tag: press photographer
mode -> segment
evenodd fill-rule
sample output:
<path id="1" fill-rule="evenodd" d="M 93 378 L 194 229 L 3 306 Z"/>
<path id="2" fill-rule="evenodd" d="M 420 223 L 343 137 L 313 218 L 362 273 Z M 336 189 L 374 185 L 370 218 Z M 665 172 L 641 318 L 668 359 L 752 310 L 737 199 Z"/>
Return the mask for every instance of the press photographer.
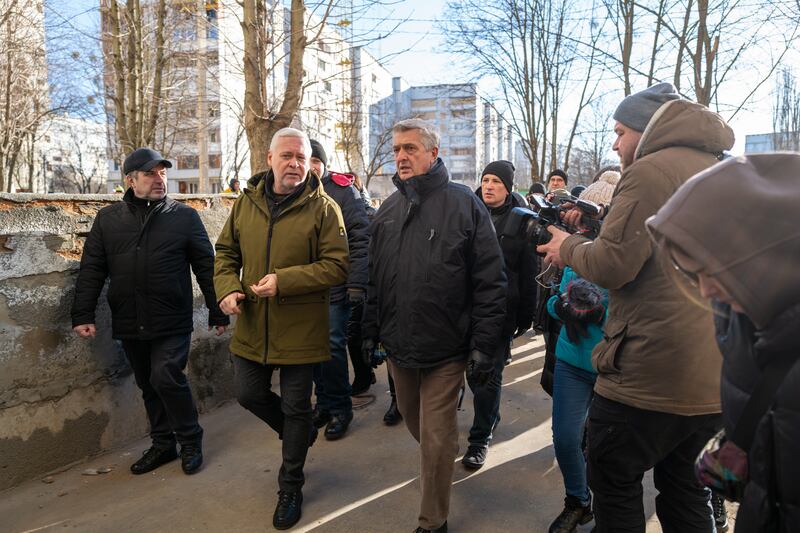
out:
<path id="1" fill-rule="evenodd" d="M 616 140 L 613 147 L 620 157 L 623 173 L 597 238 L 593 241 L 579 235 L 571 235 L 551 224 L 547 229 L 554 237 L 536 250 L 546 254 L 544 262 L 571 266 L 580 277 L 609 290 L 609 309 L 603 337 L 591 355 L 598 375 L 588 419 L 588 481 L 593 494 L 597 532 L 646 529 L 641 482 L 645 472 L 654 467 L 654 482 L 658 492 L 657 514 L 664 531 L 713 532 L 710 492 L 697 485 L 692 461 L 721 425 L 719 391 L 720 356 L 714 338 L 711 312 L 689 305 L 654 259 L 654 247 L 643 225 L 689 177 L 715 164 L 719 155 L 734 144 L 733 132 L 720 116 L 701 105 L 681 99 L 672 84 L 662 83 L 623 99 L 614 114 Z"/>

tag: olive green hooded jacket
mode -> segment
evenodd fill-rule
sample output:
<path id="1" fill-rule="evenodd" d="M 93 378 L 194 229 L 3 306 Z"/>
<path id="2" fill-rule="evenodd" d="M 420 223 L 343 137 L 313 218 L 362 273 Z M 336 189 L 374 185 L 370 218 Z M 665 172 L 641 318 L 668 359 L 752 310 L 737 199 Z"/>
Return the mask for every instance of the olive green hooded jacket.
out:
<path id="1" fill-rule="evenodd" d="M 233 292 L 243 292 L 246 297 L 239 305 L 240 309 L 230 347 L 232 354 L 263 364 L 305 364 L 321 362 L 330 359 L 328 315 L 329 288 L 346 282 L 349 267 L 347 240 L 342 215 L 336 203 L 325 194 L 316 175 L 309 171 L 303 191 L 273 218 L 265 198 L 265 185 L 272 180 L 272 170 L 255 176 L 248 181 L 248 187 L 236 201 L 216 244 L 214 287 L 219 301 Z M 271 298 L 260 298 L 249 288 L 270 272 L 277 274 L 278 294 Z"/>

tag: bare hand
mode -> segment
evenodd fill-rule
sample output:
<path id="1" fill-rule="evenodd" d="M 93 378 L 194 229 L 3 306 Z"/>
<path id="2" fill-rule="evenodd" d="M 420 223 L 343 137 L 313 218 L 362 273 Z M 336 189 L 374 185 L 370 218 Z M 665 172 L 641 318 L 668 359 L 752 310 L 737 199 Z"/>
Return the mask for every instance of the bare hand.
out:
<path id="1" fill-rule="evenodd" d="M 220 302 L 219 304 L 221 311 L 227 315 L 240 314 L 241 310 L 238 304 L 241 301 L 245 299 L 245 295 L 241 292 L 234 292 L 229 294 L 224 298 Z"/>
<path id="2" fill-rule="evenodd" d="M 215 336 L 221 336 L 226 330 L 227 326 L 209 326 L 208 330 L 211 332 L 212 328 L 216 330 L 215 332 Z"/>
<path id="3" fill-rule="evenodd" d="M 96 335 L 96 328 L 95 324 L 84 324 L 73 327 L 74 331 L 84 338 L 94 338 Z"/>
<path id="4" fill-rule="evenodd" d="M 583 218 L 584 214 L 582 210 L 576 207 L 573 207 L 567 211 L 561 213 L 561 217 L 563 221 L 566 225 L 575 227 L 579 229 L 585 229 L 581 223 L 581 219 Z"/>
<path id="5" fill-rule="evenodd" d="M 268 274 L 261 279 L 257 284 L 249 286 L 258 297 L 273 297 L 277 295 L 278 290 L 277 279 L 277 275 L 273 273 L 274 274 Z"/>
<path id="6" fill-rule="evenodd" d="M 553 263 L 560 268 L 564 268 L 564 263 L 560 256 L 560 248 L 565 239 L 571 235 L 551 225 L 546 228 L 552 235 L 551 240 L 546 244 L 537 246 L 537 252 L 546 254 L 543 261 L 545 265 Z"/>

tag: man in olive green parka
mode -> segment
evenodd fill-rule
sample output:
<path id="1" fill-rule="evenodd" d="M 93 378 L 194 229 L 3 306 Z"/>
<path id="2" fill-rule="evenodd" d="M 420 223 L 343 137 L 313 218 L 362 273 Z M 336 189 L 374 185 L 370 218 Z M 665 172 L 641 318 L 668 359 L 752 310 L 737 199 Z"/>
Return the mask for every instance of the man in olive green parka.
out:
<path id="1" fill-rule="evenodd" d="M 216 245 L 214 287 L 224 313 L 238 315 L 230 348 L 233 356 L 238 403 L 267 423 L 282 440 L 283 463 L 279 473 L 279 497 L 273 520 L 275 529 L 288 529 L 301 518 L 303 470 L 308 448 L 317 434 L 311 422 L 312 365 L 330 359 L 328 323 L 329 289 L 346 281 L 348 273 L 348 248 L 342 215 L 336 203 L 324 193 L 318 177 L 308 169 L 311 147 L 308 137 L 299 130 L 284 128 L 273 136 L 267 161 L 272 170 L 252 176 L 244 193 L 236 201 Z M 280 373 L 280 395 L 270 390 L 272 372 L 277 369 Z"/>

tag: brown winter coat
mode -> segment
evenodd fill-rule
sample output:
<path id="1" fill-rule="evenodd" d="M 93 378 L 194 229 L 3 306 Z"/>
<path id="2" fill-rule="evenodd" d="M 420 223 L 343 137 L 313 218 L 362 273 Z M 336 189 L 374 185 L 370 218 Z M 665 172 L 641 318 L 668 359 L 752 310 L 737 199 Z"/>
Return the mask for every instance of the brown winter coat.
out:
<path id="1" fill-rule="evenodd" d="M 650 121 L 640 141 L 633 164 L 624 170 L 598 238 L 593 242 L 579 236 L 570 236 L 561 246 L 560 253 L 563 260 L 581 276 L 609 290 L 609 314 L 605 325 L 604 338 L 593 351 L 593 363 L 599 373 L 595 391 L 603 397 L 638 408 L 682 415 L 700 415 L 720 412 L 720 377 L 721 357 L 715 341 L 711 313 L 691 303 L 667 276 L 655 255 L 655 248 L 645 229 L 645 220 L 656 212 L 687 179 L 715 163 L 717 154 L 733 146 L 733 131 L 720 117 L 703 106 L 682 99 L 663 105 Z"/>
<path id="2" fill-rule="evenodd" d="M 348 245 L 341 212 L 335 202 L 325 194 L 318 178 L 309 171 L 304 191 L 273 219 L 266 201 L 264 189 L 272 171 L 253 177 L 235 203 L 216 244 L 214 287 L 219 301 L 234 291 L 242 292 L 247 296 L 240 304 L 240 309 L 230 347 L 231 353 L 253 361 L 278 365 L 316 363 L 330 359 L 329 329 L 328 325 L 329 289 L 346 281 L 348 273 Z M 277 273 L 278 295 L 271 298 L 260 298 L 249 289 L 268 273 Z"/>

